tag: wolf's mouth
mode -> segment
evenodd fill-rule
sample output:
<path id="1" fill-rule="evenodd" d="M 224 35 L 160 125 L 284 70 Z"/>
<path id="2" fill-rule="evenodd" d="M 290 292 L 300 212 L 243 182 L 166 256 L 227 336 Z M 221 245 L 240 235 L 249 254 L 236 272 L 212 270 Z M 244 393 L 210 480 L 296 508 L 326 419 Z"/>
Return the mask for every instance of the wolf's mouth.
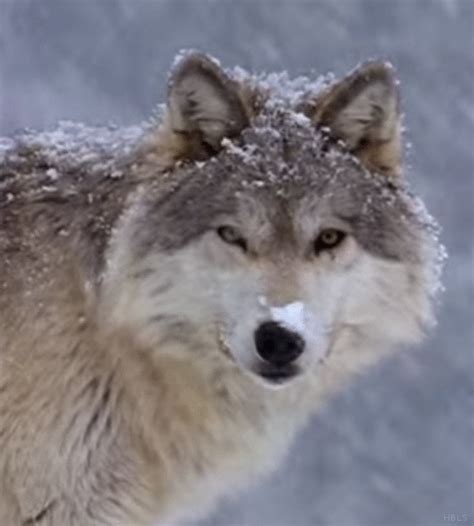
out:
<path id="1" fill-rule="evenodd" d="M 259 376 L 265 379 L 268 383 L 275 384 L 283 384 L 291 380 L 297 376 L 301 375 L 301 370 L 297 366 L 293 365 L 288 366 L 284 367 L 279 367 L 269 366 L 265 365 L 258 368 L 256 372 Z"/>

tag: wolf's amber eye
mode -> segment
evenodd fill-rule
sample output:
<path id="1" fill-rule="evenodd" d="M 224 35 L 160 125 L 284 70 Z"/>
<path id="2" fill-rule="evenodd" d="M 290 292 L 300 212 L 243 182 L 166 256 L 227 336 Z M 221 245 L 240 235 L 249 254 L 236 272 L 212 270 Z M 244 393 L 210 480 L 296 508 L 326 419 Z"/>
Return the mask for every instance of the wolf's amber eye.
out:
<path id="1" fill-rule="evenodd" d="M 247 249 L 247 244 L 246 240 L 242 237 L 240 233 L 235 227 L 227 225 L 217 227 L 217 234 L 224 242 L 238 246 L 244 251 L 248 250 Z"/>
<path id="2" fill-rule="evenodd" d="M 318 254 L 322 251 L 334 248 L 340 244 L 346 237 L 346 233 L 342 231 L 335 229 L 326 229 L 321 231 L 314 243 L 314 249 L 316 254 Z"/>

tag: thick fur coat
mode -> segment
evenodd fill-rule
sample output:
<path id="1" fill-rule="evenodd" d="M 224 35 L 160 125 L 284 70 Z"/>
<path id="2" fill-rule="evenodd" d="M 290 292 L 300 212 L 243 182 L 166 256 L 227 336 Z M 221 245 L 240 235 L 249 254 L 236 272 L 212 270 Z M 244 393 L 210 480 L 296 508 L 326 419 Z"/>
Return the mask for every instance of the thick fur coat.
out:
<path id="1" fill-rule="evenodd" d="M 160 122 L 129 130 L 91 130 L 66 123 L 56 132 L 26 135 L 2 143 L 0 171 L 0 525 L 83 526 L 174 524 L 200 516 L 223 494 L 232 492 L 274 468 L 307 418 L 356 372 L 370 365 L 397 345 L 417 342 L 432 321 L 431 305 L 439 277 L 439 254 L 433 224 L 417 198 L 407 190 L 403 172 L 399 98 L 393 68 L 383 63 L 366 63 L 340 81 L 289 79 L 284 75 L 250 76 L 239 70 L 227 72 L 206 55 L 191 53 L 181 56 L 171 72 L 167 105 Z"/>

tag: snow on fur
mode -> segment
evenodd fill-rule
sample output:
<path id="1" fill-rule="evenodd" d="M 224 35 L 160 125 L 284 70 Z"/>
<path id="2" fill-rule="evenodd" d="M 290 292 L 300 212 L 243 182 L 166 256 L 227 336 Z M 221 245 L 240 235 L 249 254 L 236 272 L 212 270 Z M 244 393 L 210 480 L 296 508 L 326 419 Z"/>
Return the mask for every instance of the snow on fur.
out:
<path id="1" fill-rule="evenodd" d="M 305 321 L 305 307 L 301 301 L 290 303 L 281 307 L 271 307 L 270 311 L 273 321 L 277 322 L 284 326 L 284 327 L 300 334 L 304 333 L 306 324 Z"/>
<path id="2" fill-rule="evenodd" d="M 60 122 L 55 130 L 37 133 L 29 131 L 12 138 L 0 138 L 0 175 L 0 207 L 7 206 L 17 199 L 12 187 L 17 174 L 21 174 L 31 155 L 39 151 L 46 168 L 42 175 L 30 174 L 31 178 L 37 177 L 41 184 L 40 190 L 45 194 L 53 192 L 60 183 L 63 174 L 72 169 L 117 181 L 127 177 L 127 171 L 133 164 L 126 164 L 128 168 L 122 169 L 121 161 L 133 157 L 141 143 L 152 134 L 162 119 L 164 107 L 159 105 L 153 119 L 138 126 L 122 127 L 92 127 L 68 121 Z M 239 163 L 253 165 L 265 156 L 271 155 L 271 145 L 281 141 L 280 128 L 289 126 L 294 134 L 303 133 L 317 142 L 319 136 L 312 132 L 313 122 L 296 108 L 299 102 L 309 95 L 315 96 L 334 81 L 334 75 L 289 78 L 288 72 L 252 74 L 239 67 L 226 71 L 236 81 L 245 84 L 268 94 L 261 114 L 257 116 L 252 124 L 252 130 L 263 138 L 259 147 L 252 144 L 241 145 L 236 141 L 225 138 L 222 142 L 223 151 L 238 158 Z M 407 183 L 403 181 L 397 191 L 413 202 L 412 211 L 432 235 L 434 246 L 438 252 L 431 277 L 433 296 L 441 290 L 440 278 L 446 254 L 439 242 L 439 228 L 420 200 L 411 195 Z M 276 193 L 281 193 L 278 183 L 284 178 L 298 177 L 298 173 L 290 167 L 280 173 L 262 173 L 252 181 L 242 180 L 242 187 L 248 188 L 249 184 L 256 189 L 266 186 L 274 187 Z M 380 187 L 380 197 L 389 207 L 394 198 L 394 191 L 385 189 L 386 181 L 378 175 L 365 170 L 364 176 Z M 335 168 L 333 176 L 337 178 L 337 160 L 342 156 L 350 156 L 354 163 L 360 162 L 353 155 L 338 148 L 331 148 L 327 153 L 328 159 L 333 159 Z M 208 163 L 216 162 L 216 158 L 212 157 L 207 161 L 200 161 L 193 164 L 198 170 L 206 171 Z M 184 49 L 175 59 L 174 67 L 192 52 Z"/>

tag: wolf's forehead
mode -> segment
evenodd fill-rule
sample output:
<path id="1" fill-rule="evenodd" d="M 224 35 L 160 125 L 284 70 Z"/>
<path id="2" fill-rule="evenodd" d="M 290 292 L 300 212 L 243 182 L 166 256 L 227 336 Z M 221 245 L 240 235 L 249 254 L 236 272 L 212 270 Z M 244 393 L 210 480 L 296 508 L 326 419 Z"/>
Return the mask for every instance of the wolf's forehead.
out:
<path id="1" fill-rule="evenodd" d="M 255 118 L 251 126 L 242 132 L 241 137 L 244 144 L 251 144 L 261 147 L 260 153 L 270 153 L 274 154 L 278 152 L 284 154 L 288 146 L 292 146 L 305 145 L 318 153 L 326 142 L 326 137 L 317 126 L 304 114 L 292 108 L 276 106 L 269 109 L 264 110 Z"/>
<path id="2" fill-rule="evenodd" d="M 357 180 L 363 169 L 354 157 L 338 148 L 324 131 L 319 129 L 305 115 L 285 106 L 276 105 L 266 109 L 253 120 L 252 125 L 243 130 L 238 138 L 222 140 L 222 150 L 206 162 L 193 164 L 189 169 L 188 182 L 192 185 L 194 180 L 199 187 L 199 197 L 206 200 L 208 197 L 214 201 L 206 208 L 210 210 L 215 208 L 214 204 L 224 199 L 228 207 L 230 202 L 243 195 L 258 197 L 273 206 L 276 197 L 280 201 L 289 200 L 293 205 L 299 198 L 309 194 L 315 199 L 326 192 L 329 185 L 333 191 L 348 184 L 349 179 Z M 203 190 L 212 187 L 212 192 Z"/>
<path id="3" fill-rule="evenodd" d="M 302 221 L 309 226 L 308 231 L 329 216 L 340 218 L 350 223 L 354 234 L 362 246 L 371 252 L 387 257 L 400 257 L 405 248 L 412 222 L 403 195 L 388 184 L 386 177 L 368 173 L 351 154 L 345 152 L 303 116 L 286 109 L 277 109 L 259 117 L 234 140 L 224 139 L 222 150 L 208 161 L 193 163 L 173 175 L 172 190 L 157 201 L 152 202 L 148 213 L 145 246 L 157 245 L 170 250 L 180 248 L 216 226 L 222 220 L 234 220 L 257 227 L 266 224 L 272 230 L 283 228 L 298 229 Z"/>
<path id="4" fill-rule="evenodd" d="M 249 209 L 282 208 L 292 212 L 299 206 L 314 206 L 322 199 L 335 207 L 346 215 L 354 211 L 348 210 L 349 204 L 365 199 L 367 194 L 375 195 L 372 186 L 378 185 L 351 154 L 343 152 L 327 135 L 319 130 L 303 115 L 287 109 L 279 109 L 260 116 L 234 140 L 226 139 L 222 141 L 222 150 L 208 161 L 191 164 L 185 171 L 179 189 L 168 202 L 175 201 L 174 209 L 180 211 L 180 216 L 190 209 L 200 210 L 199 216 L 209 220 L 224 210 L 234 213 L 244 204 L 257 201 L 259 205 Z M 347 199 L 348 190 L 352 199 Z"/>
<path id="5" fill-rule="evenodd" d="M 331 175 L 331 167 L 325 152 L 330 139 L 319 131 L 304 115 L 291 111 L 281 111 L 265 114 L 259 116 L 250 128 L 245 129 L 237 140 L 232 141 L 224 139 L 222 153 L 208 166 L 211 172 L 219 165 L 243 186 L 254 188 L 265 187 L 282 192 L 285 187 L 296 187 L 300 185 L 322 185 Z M 339 165 L 344 159 L 333 159 L 332 164 L 336 161 Z"/>

